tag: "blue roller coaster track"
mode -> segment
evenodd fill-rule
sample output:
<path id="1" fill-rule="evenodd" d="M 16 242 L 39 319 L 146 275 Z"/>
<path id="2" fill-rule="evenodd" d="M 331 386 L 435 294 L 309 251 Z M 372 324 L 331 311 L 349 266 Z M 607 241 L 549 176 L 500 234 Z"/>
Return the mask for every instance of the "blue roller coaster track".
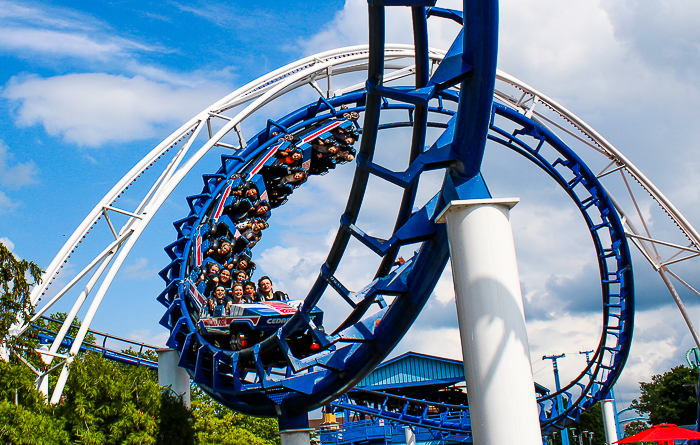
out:
<path id="1" fill-rule="evenodd" d="M 293 427 L 310 410 L 326 404 L 352 388 L 391 352 L 413 323 L 430 296 L 448 260 L 447 232 L 434 219 L 451 200 L 491 197 L 480 169 L 487 140 L 511 149 L 539 167 L 567 193 L 580 212 L 591 235 L 599 267 L 603 309 L 603 330 L 598 347 L 589 363 L 574 380 L 559 391 L 539 399 L 541 426 L 546 430 L 562 428 L 609 393 L 625 363 L 630 347 L 634 310 L 634 292 L 630 254 L 618 213 L 598 179 L 576 154 L 548 128 L 506 106 L 493 102 L 497 47 L 497 1 L 465 2 L 465 13 L 434 8 L 434 2 L 423 0 L 369 0 L 370 52 L 365 89 L 314 102 L 269 123 L 234 154 L 221 156 L 221 167 L 214 173 L 203 176 L 204 186 L 200 193 L 189 197 L 190 214 L 174 223 L 178 238 L 165 249 L 172 262 L 160 273 L 167 285 L 157 299 L 168 308 L 161 322 L 171 332 L 167 345 L 181 352 L 180 365 L 191 374 L 195 382 L 215 399 L 237 411 L 260 416 L 276 416 Z M 201 262 L 204 234 L 218 221 L 230 191 L 247 180 L 272 195 L 263 174 L 284 144 L 298 146 L 307 162 L 312 150 L 305 140 L 336 125 L 349 126 L 361 135 L 351 190 L 333 244 L 318 276 L 298 310 L 273 335 L 237 350 L 212 340 L 200 330 L 201 298 L 192 278 Z M 415 53 L 415 84 L 411 87 L 386 86 L 383 82 L 386 10 L 398 6 L 411 6 Z M 370 177 L 377 177 L 404 189 L 391 238 L 381 239 L 369 235 L 356 225 Z M 373 281 L 359 292 L 350 292 L 335 275 L 350 240 L 355 239 L 382 258 Z M 394 172 L 374 162 L 378 133 L 388 128 L 407 127 L 412 133 L 407 170 Z M 431 15 L 463 22 L 463 28 L 439 67 L 431 74 L 428 52 L 427 18 Z M 311 314 L 329 285 L 350 305 L 350 315 L 330 334 L 314 323 Z M 421 173 L 433 170 L 445 171 L 441 191 L 417 212 L 414 208 Z M 302 335 L 310 336 L 316 349 L 300 353 L 292 341 Z M 414 245 L 415 255 L 400 266 L 394 267 L 401 246 Z M 444 131 L 431 146 L 425 147 L 427 128 L 438 128 Z M 406 112 L 406 121 L 380 120 L 384 112 Z M 565 411 L 559 411 L 554 400 L 562 394 L 568 401 Z M 454 429 L 468 429 L 468 422 L 460 422 Z M 272 215 L 285 200 L 272 204 Z"/>

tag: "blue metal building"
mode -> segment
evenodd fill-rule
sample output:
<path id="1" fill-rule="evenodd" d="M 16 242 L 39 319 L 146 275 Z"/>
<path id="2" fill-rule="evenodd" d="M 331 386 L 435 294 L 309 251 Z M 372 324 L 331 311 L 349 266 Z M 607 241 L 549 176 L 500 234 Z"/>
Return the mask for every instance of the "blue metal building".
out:
<path id="1" fill-rule="evenodd" d="M 322 445 L 382 445 L 406 443 L 406 424 L 397 419 L 412 411 L 423 418 L 447 421 L 456 424 L 469 422 L 463 362 L 412 352 L 408 352 L 384 362 L 349 392 L 343 402 L 335 402 L 329 407 L 320 428 L 320 439 Z M 415 435 L 416 445 L 441 445 L 472 442 L 471 436 L 447 430 L 440 430 L 413 424 L 412 429 Z M 374 411 L 394 414 L 394 419 L 366 414 Z M 336 422 L 333 413 L 343 412 L 344 423 Z M 550 393 L 547 388 L 536 384 L 536 391 L 540 394 Z M 354 405 L 366 413 L 352 411 L 347 407 Z M 417 404 L 411 401 L 426 402 Z"/>

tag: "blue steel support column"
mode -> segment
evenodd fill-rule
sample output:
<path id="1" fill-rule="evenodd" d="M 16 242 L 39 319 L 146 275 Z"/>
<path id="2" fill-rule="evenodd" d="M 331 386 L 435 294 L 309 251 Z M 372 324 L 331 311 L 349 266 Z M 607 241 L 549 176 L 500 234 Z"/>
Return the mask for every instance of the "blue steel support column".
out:
<path id="1" fill-rule="evenodd" d="M 561 388 L 558 369 L 557 360 L 560 358 L 564 358 L 566 354 L 559 354 L 561 355 L 543 356 L 543 360 L 552 360 L 553 364 L 553 368 L 555 380 L 555 385 L 557 393 Z M 562 445 L 569 445 L 568 427 L 561 431 Z M 564 407 L 562 395 L 561 394 L 557 396 L 557 408 L 560 413 L 564 411 Z"/>
<path id="2" fill-rule="evenodd" d="M 470 76 L 462 82 L 459 99 L 460 106 L 456 116 L 455 132 L 452 147 L 453 151 L 460 153 L 463 164 L 455 173 L 466 179 L 472 178 L 479 173 L 485 147 L 495 86 L 498 36 L 498 4 L 497 0 L 485 1 L 472 1 L 464 0 L 464 11 L 463 50 L 462 59 L 463 63 L 471 66 Z"/>

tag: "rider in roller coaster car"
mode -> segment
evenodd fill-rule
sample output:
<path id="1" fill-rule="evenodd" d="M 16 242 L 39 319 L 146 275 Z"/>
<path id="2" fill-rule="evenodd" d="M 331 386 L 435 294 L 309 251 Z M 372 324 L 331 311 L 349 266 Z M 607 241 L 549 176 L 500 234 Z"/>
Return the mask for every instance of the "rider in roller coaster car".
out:
<path id="1" fill-rule="evenodd" d="M 243 283 L 243 286 L 244 296 L 247 301 L 252 302 L 256 301 L 255 295 L 256 293 L 256 286 L 254 282 L 252 281 L 247 281 Z"/>
<path id="2" fill-rule="evenodd" d="M 218 274 L 221 268 L 220 265 L 214 262 L 209 262 L 204 266 L 202 268 L 202 272 L 197 279 L 196 284 L 203 282 L 207 282 L 218 278 Z"/>
<path id="3" fill-rule="evenodd" d="M 351 149 L 347 151 L 342 151 L 337 154 L 334 158 L 334 159 L 336 163 L 345 163 L 354 160 L 355 156 L 355 149 Z"/>
<path id="4" fill-rule="evenodd" d="M 233 283 L 230 270 L 224 267 L 219 274 L 217 287 L 220 286 L 224 287 L 228 296 L 230 294 Z"/>
<path id="5" fill-rule="evenodd" d="M 339 144 L 341 149 L 348 148 L 354 144 L 358 138 L 357 133 L 353 130 L 347 130 L 339 127 L 332 130 L 331 131 L 334 140 Z"/>
<path id="6" fill-rule="evenodd" d="M 236 197 L 240 199 L 249 199 L 252 203 L 259 199 L 259 191 L 256 185 L 252 182 L 246 182 L 241 185 L 235 189 L 230 192 L 230 195 Z"/>
<path id="7" fill-rule="evenodd" d="M 263 302 L 270 301 L 286 301 L 290 299 L 287 294 L 280 291 L 273 291 L 273 285 L 271 279 L 267 276 L 262 276 L 258 281 L 258 290 L 255 294 L 255 301 Z"/>
<path id="8" fill-rule="evenodd" d="M 285 165 L 291 167 L 297 167 L 301 166 L 303 159 L 303 154 L 301 150 L 297 149 L 291 149 L 292 145 L 288 150 L 278 152 L 274 155 L 277 157 L 277 165 Z"/>
<path id="9" fill-rule="evenodd" d="M 269 224 L 260 219 L 256 218 L 247 220 L 236 225 L 236 227 L 240 234 L 236 241 L 234 248 L 235 251 L 240 253 L 246 248 L 251 248 L 262 238 L 262 231 L 269 227 Z"/>
<path id="10" fill-rule="evenodd" d="M 248 303 L 248 302 L 244 294 L 243 288 L 243 284 L 237 283 L 233 285 L 232 289 L 232 293 L 231 297 L 234 305 L 235 304 Z"/>
<path id="11" fill-rule="evenodd" d="M 312 149 L 315 154 L 316 152 L 316 157 L 321 157 L 324 155 L 335 155 L 339 150 L 337 145 L 333 143 L 325 143 L 322 139 L 318 138 L 312 142 Z"/>
<path id="12" fill-rule="evenodd" d="M 264 220 L 268 219 L 268 213 L 270 210 L 270 205 L 268 201 L 263 200 L 259 200 L 253 204 L 252 208 L 247 213 L 246 217 L 250 218 L 253 217 L 260 218 Z"/>
<path id="13" fill-rule="evenodd" d="M 339 154 L 339 148 L 336 142 L 332 140 L 323 141 L 320 137 L 311 142 L 312 150 L 311 161 L 309 171 L 312 174 L 323 174 L 329 170 L 335 168 L 335 163 L 334 158 Z"/>
<path id="14" fill-rule="evenodd" d="M 208 315 L 211 317 L 221 317 L 227 315 L 231 306 L 233 302 L 231 298 L 226 295 L 226 289 L 220 285 L 216 287 L 216 288 L 213 296 L 207 300 L 208 306 Z"/>
<path id="15" fill-rule="evenodd" d="M 289 174 L 278 178 L 272 177 L 269 178 L 266 184 L 268 191 L 270 201 L 273 207 L 279 206 L 285 201 L 287 196 L 292 193 L 293 189 L 301 185 L 306 181 L 308 175 L 305 169 L 289 169 Z"/>
<path id="16" fill-rule="evenodd" d="M 233 221 L 237 221 L 252 217 L 260 217 L 265 218 L 270 209 L 270 206 L 268 202 L 264 200 L 259 200 L 252 202 L 248 199 L 239 199 L 224 207 L 223 212 L 226 215 Z"/>
<path id="17" fill-rule="evenodd" d="M 212 259 L 225 267 L 228 267 L 229 261 L 233 255 L 231 243 L 225 240 L 221 241 L 217 240 L 212 243 L 210 247 L 205 253 L 205 257 L 208 257 Z"/>
<path id="18" fill-rule="evenodd" d="M 242 284 L 249 280 L 248 279 L 249 277 L 245 271 L 240 270 L 235 273 L 236 282 Z"/>
<path id="19" fill-rule="evenodd" d="M 247 272 L 246 273 L 248 277 L 252 277 L 253 273 L 256 268 L 256 264 L 244 253 L 238 254 L 238 260 L 235 268 L 239 271 Z"/>

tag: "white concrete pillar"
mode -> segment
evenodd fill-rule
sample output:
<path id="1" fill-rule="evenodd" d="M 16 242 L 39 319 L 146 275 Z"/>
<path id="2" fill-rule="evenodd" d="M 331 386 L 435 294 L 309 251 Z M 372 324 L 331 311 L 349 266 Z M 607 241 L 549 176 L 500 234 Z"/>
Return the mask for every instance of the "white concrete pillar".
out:
<path id="1" fill-rule="evenodd" d="M 540 445 L 542 442 L 523 306 L 509 211 L 520 200 L 511 198 L 452 201 L 440 215 L 437 222 L 446 222 L 447 226 L 464 362 L 467 391 L 471 416 L 474 445 Z"/>
<path id="2" fill-rule="evenodd" d="M 606 444 L 612 444 L 618 441 L 617 426 L 615 416 L 614 408 L 614 404 L 612 399 L 601 400 L 602 415 L 605 434 L 606 440 Z"/>
<path id="3" fill-rule="evenodd" d="M 314 430 L 307 428 L 303 429 L 296 429 L 284 430 L 280 431 L 280 441 L 281 445 L 310 445 L 310 432 Z"/>
<path id="4" fill-rule="evenodd" d="M 411 426 L 404 426 L 405 436 L 405 444 L 408 445 L 416 445 L 416 438 L 415 433 L 412 428 Z"/>
<path id="5" fill-rule="evenodd" d="M 166 348 L 157 350 L 158 356 L 158 375 L 159 385 L 169 387 L 178 395 L 182 397 L 184 405 L 189 409 L 191 405 L 190 390 L 190 378 L 188 373 L 182 368 L 178 366 L 180 356 L 176 350 Z"/>

